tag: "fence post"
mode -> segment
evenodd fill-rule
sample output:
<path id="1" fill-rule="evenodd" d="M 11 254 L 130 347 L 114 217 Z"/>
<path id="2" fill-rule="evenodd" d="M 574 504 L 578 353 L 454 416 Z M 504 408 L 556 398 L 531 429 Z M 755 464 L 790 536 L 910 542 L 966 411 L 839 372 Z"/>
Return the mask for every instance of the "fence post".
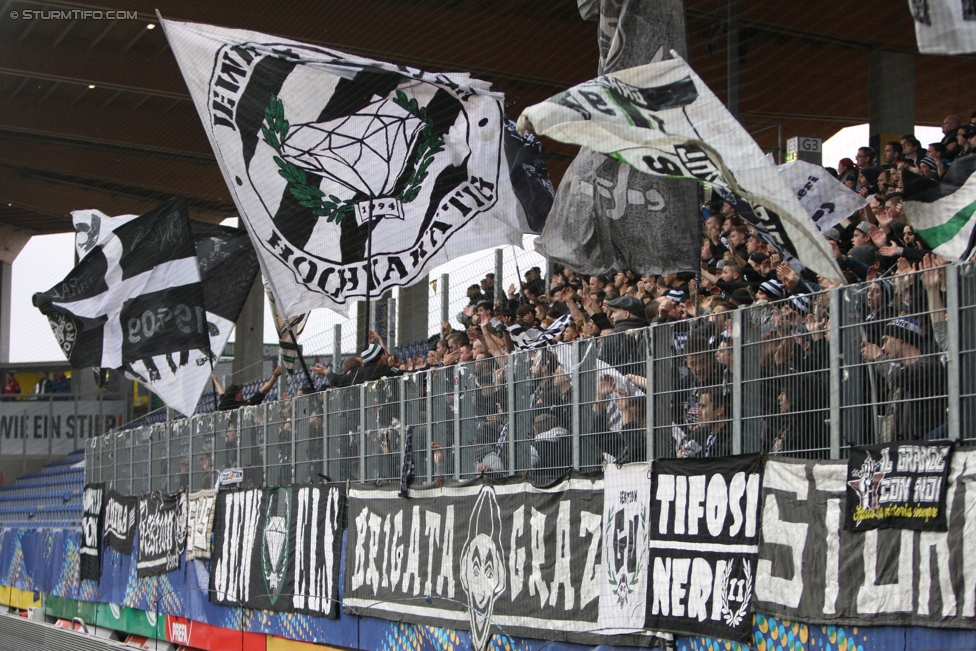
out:
<path id="1" fill-rule="evenodd" d="M 580 380 L 579 368 L 580 364 L 580 344 L 579 340 L 574 340 L 571 344 L 571 358 L 572 362 L 571 380 L 572 402 L 572 422 L 571 426 L 572 444 L 572 465 L 575 470 L 579 470 L 581 463 L 581 418 L 580 411 L 581 407 Z"/>
<path id="2" fill-rule="evenodd" d="M 426 471 L 427 483 L 430 484 L 433 480 L 433 419 L 432 415 L 433 401 L 432 393 L 433 391 L 433 371 L 428 369 L 423 372 L 423 380 L 425 388 L 425 425 L 427 434 L 426 438 L 427 444 L 426 455 Z"/>
<path id="3" fill-rule="evenodd" d="M 263 417 L 262 452 L 262 463 L 263 481 L 264 487 L 268 487 L 268 455 L 269 451 L 268 446 L 268 403 L 261 403 Z M 193 431 L 191 427 L 191 436 Z M 191 442 L 191 450 L 192 448 L 192 440 Z"/>
<path id="4" fill-rule="evenodd" d="M 454 365 L 453 370 L 454 383 L 453 388 L 453 440 L 452 445 L 453 451 L 454 477 L 456 481 L 460 479 L 461 452 L 460 447 L 460 429 L 461 425 L 460 410 L 460 385 L 461 365 L 460 362 Z"/>
<path id="5" fill-rule="evenodd" d="M 961 411 L 960 388 L 961 376 L 960 353 L 959 309 L 960 305 L 959 274 L 959 267 L 956 263 L 946 267 L 946 290 L 947 352 L 948 419 L 947 423 L 949 440 L 959 441 L 961 429 Z"/>
<path id="6" fill-rule="evenodd" d="M 389 354 L 393 354 L 397 344 L 397 299 L 391 296 L 387 301 L 387 322 L 386 326 L 387 332 L 386 342 Z"/>
<path id="7" fill-rule="evenodd" d="M 840 289 L 835 287 L 829 291 L 829 318 L 828 322 L 829 332 L 829 416 L 830 459 L 840 459 L 841 437 L 841 337 L 840 323 L 841 313 Z"/>
<path id="8" fill-rule="evenodd" d="M 507 437 L 508 455 L 509 475 L 514 475 L 516 462 L 515 431 L 515 397 L 514 374 L 514 366 L 517 353 L 511 353 L 507 356 L 508 360 L 506 366 L 506 393 L 507 415 Z"/>
<path id="9" fill-rule="evenodd" d="M 743 347 L 742 343 L 743 333 L 742 320 L 743 310 L 736 310 L 731 313 L 733 330 L 732 383 L 732 419 L 733 455 L 742 454 L 742 367 Z"/>
<path id="10" fill-rule="evenodd" d="M 646 329 L 647 338 L 646 355 L 646 386 L 645 390 L 646 404 L 646 462 L 655 459 L 655 439 L 654 434 L 656 421 L 655 406 L 654 357 L 655 325 Z"/>
<path id="11" fill-rule="evenodd" d="M 437 332 L 441 332 L 441 324 L 450 320 L 450 300 L 449 291 L 450 287 L 448 274 L 442 274 L 440 279 L 441 299 L 441 320 L 437 328 Z"/>
<path id="12" fill-rule="evenodd" d="M 341 356 L 341 350 L 342 328 L 341 324 L 336 324 L 334 327 L 334 341 L 333 350 L 332 371 L 337 374 L 341 372 L 342 363 Z"/>
<path id="13" fill-rule="evenodd" d="M 499 292 L 504 292 L 504 275 L 504 250 L 501 248 L 495 248 L 494 288 L 493 288 L 495 302 L 504 295 Z"/>
<path id="14" fill-rule="evenodd" d="M 297 483 L 297 465 L 295 453 L 296 453 L 296 440 L 298 433 L 298 424 L 296 419 L 297 401 L 300 397 L 296 395 L 292 397 L 290 402 L 291 410 L 291 446 L 290 463 L 291 467 L 290 476 L 290 483 Z"/>
<path id="15" fill-rule="evenodd" d="M 359 388 L 359 467 L 360 473 L 359 477 L 360 481 L 366 481 L 365 451 L 366 435 L 366 386 L 360 383 Z"/>
<path id="16" fill-rule="evenodd" d="M 400 466 L 397 470 L 402 474 L 402 470 L 406 455 L 405 439 L 407 427 L 406 420 L 406 402 L 407 378 L 405 375 L 401 375 L 398 380 L 391 380 L 399 382 L 399 408 L 400 436 L 399 436 L 401 452 L 401 461 Z"/>

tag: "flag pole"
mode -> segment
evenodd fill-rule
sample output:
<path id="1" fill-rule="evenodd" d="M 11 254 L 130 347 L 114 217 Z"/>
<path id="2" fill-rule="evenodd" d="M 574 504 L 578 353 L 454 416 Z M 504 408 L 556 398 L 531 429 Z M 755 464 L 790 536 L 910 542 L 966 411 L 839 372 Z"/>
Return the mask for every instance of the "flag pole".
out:
<path id="1" fill-rule="evenodd" d="M 295 347 L 295 351 L 304 373 L 306 379 L 310 389 L 314 390 L 315 386 L 301 350 L 301 346 L 298 344 L 296 335 L 294 333 L 289 319 L 286 319 L 285 322 L 287 330 Z"/>
<path id="2" fill-rule="evenodd" d="M 371 266 L 372 250 L 372 218 L 373 208 L 372 203 L 373 199 L 371 196 L 369 200 L 367 214 L 367 232 L 366 285 L 365 308 L 365 324 L 363 338 L 362 351 L 369 347 L 369 334 L 371 322 L 370 314 L 371 306 L 371 294 L 372 272 Z"/>

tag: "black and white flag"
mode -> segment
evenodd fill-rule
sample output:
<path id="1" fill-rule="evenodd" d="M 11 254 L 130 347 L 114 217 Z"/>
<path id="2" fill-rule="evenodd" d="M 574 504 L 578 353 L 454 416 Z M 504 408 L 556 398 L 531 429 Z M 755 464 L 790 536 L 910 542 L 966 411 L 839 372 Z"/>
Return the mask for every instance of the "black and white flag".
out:
<path id="1" fill-rule="evenodd" d="M 752 640 L 752 605 L 759 537 L 759 509 L 762 480 L 762 461 L 760 455 L 744 455 L 733 457 L 701 459 L 657 460 L 652 464 L 652 484 L 650 536 L 650 574 L 646 626 L 685 634 L 744 641 Z"/>
<path id="2" fill-rule="evenodd" d="M 672 273 L 697 270 L 701 238 L 699 220 L 700 190 L 695 180 L 670 178 L 643 173 L 620 160 L 584 146 L 567 169 L 560 184 L 545 228 L 535 244 L 536 249 L 552 261 L 585 274 L 605 274 L 624 269 L 634 270 L 638 274 Z M 598 73 L 602 75 L 666 58 L 672 49 L 687 57 L 687 30 L 683 0 L 657 0 L 651 3 L 615 0 L 579 0 L 581 18 L 588 20 L 598 19 L 597 42 L 599 52 Z"/>
<path id="3" fill-rule="evenodd" d="M 908 0 L 909 8 L 914 19 L 917 42 L 919 50 L 922 54 L 945 55 L 954 55 L 967 54 L 976 52 L 976 4 L 971 0 Z"/>
<path id="4" fill-rule="evenodd" d="M 159 355 L 175 354 L 196 349 L 210 349 L 202 288 L 185 199 L 176 198 L 116 228 L 86 255 L 64 280 L 48 291 L 34 295 L 33 302 L 47 317 L 62 350 L 73 367 L 93 366 L 115 368 Z"/>
<path id="5" fill-rule="evenodd" d="M 187 529 L 187 494 L 183 492 L 172 494 L 167 494 L 156 491 L 140 497 L 139 499 L 137 576 L 142 577 L 161 575 L 179 569 L 182 555 L 185 549 Z"/>
<path id="6" fill-rule="evenodd" d="M 786 236 L 804 265 L 830 279 L 841 280 L 842 276 L 830 248 L 791 189 L 786 184 L 752 138 L 683 59 L 672 53 L 675 58 L 607 74 L 569 89 L 541 103 L 525 109 L 519 119 L 519 127 L 564 142 L 585 146 L 625 162 L 643 173 L 671 177 L 690 178 L 729 190 L 777 214 Z"/>
<path id="7" fill-rule="evenodd" d="M 798 199 L 818 229 L 822 232 L 836 225 L 867 205 L 868 201 L 836 179 L 821 166 L 801 160 L 797 160 L 778 166 L 778 171 L 786 183 L 795 193 Z"/>
<path id="8" fill-rule="evenodd" d="M 82 534 L 79 548 L 80 564 L 80 579 L 99 581 L 101 573 L 101 553 L 103 509 L 105 491 L 103 483 L 86 484 L 83 495 Z"/>
<path id="9" fill-rule="evenodd" d="M 114 490 L 110 490 L 106 493 L 104 515 L 104 536 L 105 544 L 111 547 L 121 554 L 127 555 L 132 553 L 135 529 L 139 503 L 139 498 L 134 496 L 124 496 Z"/>
<path id="10" fill-rule="evenodd" d="M 848 461 L 846 527 L 850 531 L 862 531 L 881 528 L 903 528 L 924 531 L 947 531 L 945 500 L 952 448 L 951 444 L 930 445 L 920 442 L 901 442 L 870 446 L 852 446 Z"/>
<path id="11" fill-rule="evenodd" d="M 368 292 L 375 297 L 393 287 L 417 283 L 431 267 L 464 254 L 502 244 L 522 244 L 515 202 L 503 149 L 503 98 L 485 83 L 459 73 L 430 73 L 355 56 L 322 47 L 254 32 L 163 20 L 162 24 L 224 174 L 284 316 L 301 314 L 319 306 L 343 312 Z"/>
<path id="12" fill-rule="evenodd" d="M 506 116 L 504 120 L 504 147 L 512 186 L 517 200 L 518 216 L 522 230 L 526 233 L 541 233 L 552 206 L 555 193 L 544 158 L 541 141 L 533 134 L 519 134 L 514 120 Z"/>
<path id="13" fill-rule="evenodd" d="M 599 627 L 604 630 L 633 631 L 643 629 L 646 617 L 646 604 L 648 580 L 648 559 L 650 548 L 650 512 L 651 488 L 650 465 L 646 463 L 633 463 L 618 467 L 614 464 L 608 464 L 605 473 L 605 483 L 601 585 L 599 620 Z"/>
<path id="14" fill-rule="evenodd" d="M 194 413 L 200 395 L 210 378 L 212 351 L 219 355 L 228 341 L 258 270 L 258 261 L 245 230 L 191 220 L 191 228 L 203 290 L 206 326 L 211 348 L 181 350 L 179 354 L 169 353 L 139 360 L 126 364 L 125 368 L 128 376 L 139 381 L 159 396 L 167 405 L 188 416 Z M 97 210 L 72 211 L 74 227 L 76 231 L 76 249 L 80 259 L 110 238 L 115 230 L 138 217 L 134 215 L 111 217 Z"/>
<path id="15" fill-rule="evenodd" d="M 218 493 L 214 530 L 214 547 L 210 586 L 212 603 L 278 611 L 296 612 L 333 618 L 338 616 L 338 581 L 341 556 L 343 489 L 336 486 L 298 485 L 286 488 Z"/>
<path id="16" fill-rule="evenodd" d="M 189 560 L 210 558 L 210 544 L 213 525 L 216 491 L 212 489 L 206 489 L 189 494 L 188 498 L 187 515 L 187 530 L 186 559 Z"/>

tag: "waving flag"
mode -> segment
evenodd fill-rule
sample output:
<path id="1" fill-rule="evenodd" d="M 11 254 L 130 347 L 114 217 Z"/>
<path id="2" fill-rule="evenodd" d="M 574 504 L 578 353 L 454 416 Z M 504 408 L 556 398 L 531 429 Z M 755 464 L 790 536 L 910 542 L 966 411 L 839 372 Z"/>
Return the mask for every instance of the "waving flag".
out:
<path id="1" fill-rule="evenodd" d="M 211 369 L 212 354 L 219 354 L 228 341 L 258 270 L 256 255 L 244 230 L 190 220 L 191 239 L 201 283 L 205 324 L 209 339 L 209 346 L 180 348 L 171 352 L 125 361 L 123 368 L 128 376 L 141 382 L 172 408 L 188 416 L 194 413 L 199 397 L 208 381 Z M 80 259 L 111 239 L 116 231 L 138 217 L 134 215 L 111 217 L 97 210 L 84 210 L 72 212 L 76 235 L 76 248 Z"/>
<path id="2" fill-rule="evenodd" d="M 534 247 L 553 262 L 586 274 L 608 274 L 624 268 L 650 275 L 691 271 L 698 269 L 701 240 L 700 216 L 701 192 L 694 180 L 670 178 L 642 173 L 624 162 L 584 147 L 568 167 L 558 188 L 546 226 Z M 579 10 L 583 20 L 597 20 L 598 74 L 605 74 L 662 60 L 669 51 L 688 52 L 684 0 L 657 0 L 650 2 L 611 0 L 579 0 Z"/>
<path id="3" fill-rule="evenodd" d="M 829 247 L 798 200 L 754 141 L 683 59 L 672 52 L 673 59 L 607 74 L 574 87 L 524 111 L 518 121 L 520 131 L 530 130 L 558 141 L 582 145 L 622 161 L 644 173 L 670 177 L 691 178 L 729 190 L 776 215 L 778 235 L 806 266 L 829 278 L 840 280 L 841 274 Z"/>
<path id="4" fill-rule="evenodd" d="M 116 368 L 142 359 L 200 348 L 209 349 L 202 288 L 185 200 L 174 199 L 119 227 L 89 252 L 65 279 L 46 292 L 34 294 L 33 302 L 48 318 L 60 346 L 73 367 L 93 366 Z"/>
<path id="5" fill-rule="evenodd" d="M 919 51 L 924 54 L 947 55 L 956 55 L 976 52 L 976 3 L 971 0 L 908 0 L 910 10 L 914 19 L 917 42 Z"/>
<path id="6" fill-rule="evenodd" d="M 833 227 L 867 205 L 868 201 L 836 179 L 821 166 L 804 161 L 796 160 L 777 167 L 779 174 L 794 192 L 814 223 L 821 232 Z"/>
<path id="7" fill-rule="evenodd" d="M 253 32 L 162 20 L 166 34 L 231 191 L 262 262 L 262 268 L 276 296 L 278 308 L 286 319 L 321 306 L 344 312 L 358 299 L 418 282 L 431 267 L 467 253 L 503 244 L 522 244 L 516 206 L 503 149 L 503 96 L 465 74 L 430 73 L 346 54 L 332 49 Z"/>
<path id="8" fill-rule="evenodd" d="M 904 208 L 905 216 L 919 237 L 939 255 L 949 259 L 967 260 L 973 255 L 976 203 L 976 154 L 956 159 L 940 183 L 918 177 L 908 172 L 903 173 L 905 179 Z"/>

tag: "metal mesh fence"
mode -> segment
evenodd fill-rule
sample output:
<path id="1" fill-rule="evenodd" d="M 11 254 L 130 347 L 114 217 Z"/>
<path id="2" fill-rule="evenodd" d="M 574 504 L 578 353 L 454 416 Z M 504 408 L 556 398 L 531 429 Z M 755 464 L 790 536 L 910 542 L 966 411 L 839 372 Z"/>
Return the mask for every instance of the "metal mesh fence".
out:
<path id="1" fill-rule="evenodd" d="M 975 265 L 954 265 L 731 310 L 719 306 L 708 315 L 496 357 L 490 357 L 273 402 L 110 434 L 88 442 L 87 480 L 106 482 L 123 492 L 210 487 L 222 468 L 243 468 L 245 486 L 278 486 L 325 477 L 333 481 L 398 480 L 406 453 L 411 454 L 417 482 L 522 474 L 535 483 L 549 483 L 568 469 L 595 470 L 605 463 L 682 456 L 716 456 L 754 452 L 821 458 L 843 458 L 851 445 L 909 439 L 971 440 L 976 415 L 976 277 Z"/>

